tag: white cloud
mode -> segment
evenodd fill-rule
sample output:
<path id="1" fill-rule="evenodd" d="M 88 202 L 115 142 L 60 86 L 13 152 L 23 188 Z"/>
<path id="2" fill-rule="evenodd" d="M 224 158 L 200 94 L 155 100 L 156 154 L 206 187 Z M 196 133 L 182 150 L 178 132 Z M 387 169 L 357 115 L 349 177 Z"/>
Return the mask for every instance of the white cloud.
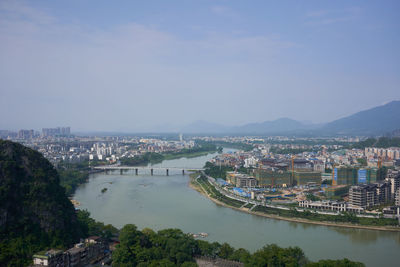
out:
<path id="1" fill-rule="evenodd" d="M 43 11 L 33 8 L 26 4 L 20 1 L 12 0 L 5 0 L 0 3 L 0 12 L 3 18 L 23 20 L 30 21 L 32 20 L 40 24 L 50 24 L 54 22 L 55 18 L 47 13 Z"/>
<path id="2" fill-rule="evenodd" d="M 216 15 L 224 17 L 233 18 L 239 18 L 239 14 L 233 10 L 233 9 L 227 6 L 212 6 L 210 11 Z"/>
<path id="3" fill-rule="evenodd" d="M 311 11 L 307 13 L 306 14 L 307 21 L 306 24 L 311 25 L 326 25 L 345 22 L 352 21 L 356 19 L 361 15 L 362 9 L 358 7 L 352 7 L 350 8 L 343 9 L 337 10 L 317 10 Z"/>

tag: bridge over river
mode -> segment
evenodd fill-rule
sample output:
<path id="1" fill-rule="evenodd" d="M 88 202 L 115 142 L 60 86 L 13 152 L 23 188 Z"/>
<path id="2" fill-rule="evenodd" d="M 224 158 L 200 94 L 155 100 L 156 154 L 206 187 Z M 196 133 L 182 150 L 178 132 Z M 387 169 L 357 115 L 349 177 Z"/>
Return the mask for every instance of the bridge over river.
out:
<path id="1" fill-rule="evenodd" d="M 123 170 L 135 170 L 135 174 L 138 175 L 139 171 L 146 171 L 150 170 L 151 175 L 153 175 L 155 169 L 156 170 L 164 170 L 167 176 L 169 175 L 169 170 L 181 170 L 183 175 L 184 175 L 186 170 L 186 172 L 195 171 L 202 171 L 205 169 L 201 168 L 196 168 L 176 167 L 162 167 L 142 166 L 125 166 L 113 165 L 110 165 L 106 166 L 97 166 L 93 168 L 97 170 L 102 170 L 106 171 L 111 170 L 120 170 L 122 175 Z"/>

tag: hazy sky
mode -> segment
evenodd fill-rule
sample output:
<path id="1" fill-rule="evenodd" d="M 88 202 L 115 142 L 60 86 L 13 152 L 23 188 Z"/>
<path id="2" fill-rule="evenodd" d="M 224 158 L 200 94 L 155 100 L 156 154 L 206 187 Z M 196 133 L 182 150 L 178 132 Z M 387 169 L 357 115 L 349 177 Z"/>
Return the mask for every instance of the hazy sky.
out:
<path id="1" fill-rule="evenodd" d="M 96 0 L 42 1 L 0 1 L 0 129 L 40 128 L 68 125 L 74 130 L 139 131 L 170 129 L 198 120 L 234 125 L 288 117 L 302 121 L 325 122 L 400 98 L 400 1 L 230 1 L 226 0 L 138 1 L 100 1 Z"/>

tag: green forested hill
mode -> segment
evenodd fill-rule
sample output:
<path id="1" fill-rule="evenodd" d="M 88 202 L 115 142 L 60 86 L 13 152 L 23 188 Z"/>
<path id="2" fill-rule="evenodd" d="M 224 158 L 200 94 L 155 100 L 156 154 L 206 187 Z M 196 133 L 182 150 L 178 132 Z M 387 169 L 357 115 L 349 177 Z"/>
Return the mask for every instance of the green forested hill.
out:
<path id="1" fill-rule="evenodd" d="M 67 247 L 77 241 L 82 234 L 77 219 L 74 208 L 66 196 L 64 188 L 59 185 L 59 176 L 54 168 L 40 153 L 16 143 L 0 140 L 0 266 L 20 266 L 30 263 L 31 254 L 48 247 Z"/>

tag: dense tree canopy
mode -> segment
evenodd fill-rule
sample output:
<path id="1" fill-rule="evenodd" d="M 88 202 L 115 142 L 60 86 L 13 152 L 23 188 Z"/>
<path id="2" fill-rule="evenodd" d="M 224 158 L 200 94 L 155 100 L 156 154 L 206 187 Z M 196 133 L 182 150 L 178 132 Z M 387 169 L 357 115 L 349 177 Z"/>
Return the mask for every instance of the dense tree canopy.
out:
<path id="1" fill-rule="evenodd" d="M 233 171 L 233 168 L 229 166 L 217 166 L 210 162 L 206 162 L 205 167 L 204 165 L 205 170 L 205 174 L 214 178 L 219 178 L 226 179 L 226 172 L 231 171 Z"/>
<path id="2" fill-rule="evenodd" d="M 282 248 L 274 244 L 266 246 L 252 254 L 248 251 L 242 248 L 236 249 L 226 243 L 222 244 L 215 242 L 211 243 L 203 240 L 196 240 L 190 235 L 184 233 L 180 230 L 176 229 L 167 229 L 156 232 L 147 228 L 140 231 L 133 224 L 128 224 L 123 227 L 120 233 L 120 243 L 113 255 L 113 266 L 196 266 L 194 257 L 203 256 L 211 258 L 219 258 L 241 262 L 246 266 L 324 266 L 353 267 L 364 266 L 363 264 L 352 262 L 346 259 L 342 260 L 325 260 L 315 263 L 308 261 L 302 250 L 297 247 Z"/>

